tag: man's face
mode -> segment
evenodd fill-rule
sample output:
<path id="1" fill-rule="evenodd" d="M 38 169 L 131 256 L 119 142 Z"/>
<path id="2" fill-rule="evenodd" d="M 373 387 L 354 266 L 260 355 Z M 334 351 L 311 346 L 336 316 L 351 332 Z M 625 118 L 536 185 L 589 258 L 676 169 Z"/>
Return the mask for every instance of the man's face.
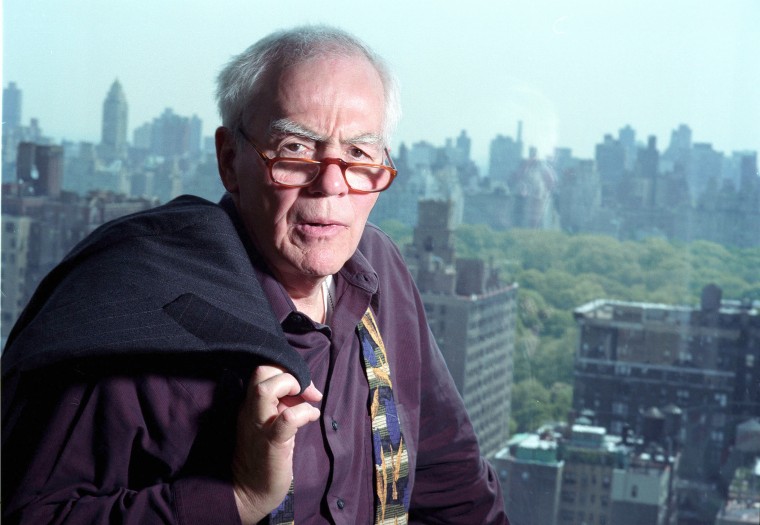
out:
<path id="1" fill-rule="evenodd" d="M 232 193 L 250 235 L 285 288 L 293 292 L 339 270 L 355 251 L 378 194 L 360 194 L 349 191 L 339 166 L 332 164 L 327 166 L 310 186 L 303 188 L 284 188 L 273 183 L 262 160 L 251 146 L 247 143 L 228 156 L 231 160 L 226 163 L 224 150 L 219 153 L 224 185 Z M 270 86 L 271 103 L 256 103 L 243 125 L 247 135 L 270 158 L 278 156 L 313 158 L 337 157 L 349 162 L 383 163 L 384 89 L 378 73 L 363 57 L 327 57 L 312 60 L 286 70 Z M 235 138 L 227 132 L 225 144 Z"/>

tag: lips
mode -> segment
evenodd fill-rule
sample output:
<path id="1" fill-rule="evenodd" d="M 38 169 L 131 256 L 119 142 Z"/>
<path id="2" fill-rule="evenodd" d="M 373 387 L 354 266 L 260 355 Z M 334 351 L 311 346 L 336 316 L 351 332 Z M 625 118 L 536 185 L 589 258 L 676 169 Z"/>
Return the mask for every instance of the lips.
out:
<path id="1" fill-rule="evenodd" d="M 345 223 L 331 219 L 321 218 L 315 218 L 313 219 L 302 219 L 297 222 L 295 228 L 300 234 L 308 236 L 318 236 L 322 237 L 326 236 L 335 235 L 346 230 L 348 227 Z"/>

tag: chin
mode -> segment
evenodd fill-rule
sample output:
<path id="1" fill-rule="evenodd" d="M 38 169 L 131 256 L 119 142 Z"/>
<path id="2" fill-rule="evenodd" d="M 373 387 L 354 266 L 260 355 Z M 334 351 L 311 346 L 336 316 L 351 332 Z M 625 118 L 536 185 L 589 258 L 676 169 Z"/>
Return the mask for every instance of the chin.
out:
<path id="1" fill-rule="evenodd" d="M 349 257 L 336 257 L 334 253 L 328 258 L 310 261 L 302 267 L 304 273 L 316 277 L 325 277 L 337 273 L 343 266 Z"/>

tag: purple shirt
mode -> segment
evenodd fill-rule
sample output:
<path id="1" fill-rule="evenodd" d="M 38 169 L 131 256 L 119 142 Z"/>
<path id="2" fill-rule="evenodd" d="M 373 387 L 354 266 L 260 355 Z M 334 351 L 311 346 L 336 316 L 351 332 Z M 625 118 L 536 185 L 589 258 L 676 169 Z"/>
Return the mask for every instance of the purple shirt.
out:
<path id="1" fill-rule="evenodd" d="M 394 390 L 409 456 L 411 497 L 410 523 L 506 524 L 498 480 L 490 466 L 481 458 L 472 427 L 440 353 L 428 328 L 421 300 L 398 250 L 382 232 L 368 225 L 357 252 L 336 276 L 335 309 L 330 327 L 316 324 L 296 311 L 281 286 L 266 272 L 256 269 L 260 281 L 289 342 L 307 362 L 315 385 L 324 393 L 321 420 L 308 425 L 297 434 L 294 464 L 296 523 L 364 524 L 373 522 L 374 481 L 367 384 L 355 328 L 367 307 L 371 305 L 388 352 Z M 4 517 L 9 524 L 23 517 L 23 523 L 140 524 L 239 524 L 229 474 L 237 410 L 249 371 L 221 367 L 187 371 L 178 365 L 177 370 L 159 369 L 147 374 L 111 373 L 100 376 L 89 369 L 42 373 L 20 385 L 17 397 L 35 410 L 12 410 L 8 437 L 4 436 L 4 458 L 18 450 L 26 467 L 20 479 L 2 480 L 19 485 L 3 503 Z"/>

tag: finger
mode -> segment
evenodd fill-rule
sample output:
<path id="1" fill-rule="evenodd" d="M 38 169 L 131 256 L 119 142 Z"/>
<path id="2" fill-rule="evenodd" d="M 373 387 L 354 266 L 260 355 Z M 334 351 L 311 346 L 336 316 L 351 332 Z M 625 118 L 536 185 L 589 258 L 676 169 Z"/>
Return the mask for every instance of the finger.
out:
<path id="1" fill-rule="evenodd" d="M 271 428 L 278 416 L 288 409 L 304 403 L 317 402 L 322 397 L 320 392 L 312 385 L 306 398 L 299 395 L 300 385 L 294 377 L 287 373 L 278 373 L 257 384 L 250 384 L 248 390 L 245 403 L 241 408 L 241 414 L 246 420 L 260 428 L 271 427 L 264 432 L 272 432 Z M 264 377 L 269 374 L 265 372 L 256 378 Z M 295 429 L 299 428 L 301 424 L 299 419 Z"/>
<path id="2" fill-rule="evenodd" d="M 301 390 L 300 385 L 296 379 L 290 373 L 279 373 L 258 382 L 251 382 L 248 387 L 249 395 L 251 394 L 255 397 L 268 402 L 272 402 L 288 396 L 297 396 Z"/>
<path id="3" fill-rule="evenodd" d="M 250 384 L 255 385 L 263 382 L 280 375 L 291 375 L 283 369 L 277 366 L 271 365 L 262 365 L 257 367 L 252 374 Z M 310 383 L 301 395 L 303 399 L 309 402 L 318 402 L 322 400 L 323 395 L 314 385 L 312 381 Z M 291 396 L 296 394 L 287 394 Z M 300 391 L 300 383 L 299 385 L 299 393 Z"/>
<path id="4" fill-rule="evenodd" d="M 272 365 L 260 365 L 254 369 L 251 375 L 251 383 L 256 384 L 266 380 L 277 375 L 287 373 L 286 370 L 278 366 Z"/>
<path id="5" fill-rule="evenodd" d="M 273 442 L 282 444 L 286 443 L 294 437 L 299 429 L 307 424 L 318 420 L 320 416 L 320 410 L 305 402 L 285 409 L 274 421 L 269 432 L 270 437 Z"/>
<path id="6" fill-rule="evenodd" d="M 309 402 L 318 402 L 322 400 L 323 396 L 322 392 L 317 389 L 312 382 L 311 382 L 300 396 L 306 401 Z"/>

